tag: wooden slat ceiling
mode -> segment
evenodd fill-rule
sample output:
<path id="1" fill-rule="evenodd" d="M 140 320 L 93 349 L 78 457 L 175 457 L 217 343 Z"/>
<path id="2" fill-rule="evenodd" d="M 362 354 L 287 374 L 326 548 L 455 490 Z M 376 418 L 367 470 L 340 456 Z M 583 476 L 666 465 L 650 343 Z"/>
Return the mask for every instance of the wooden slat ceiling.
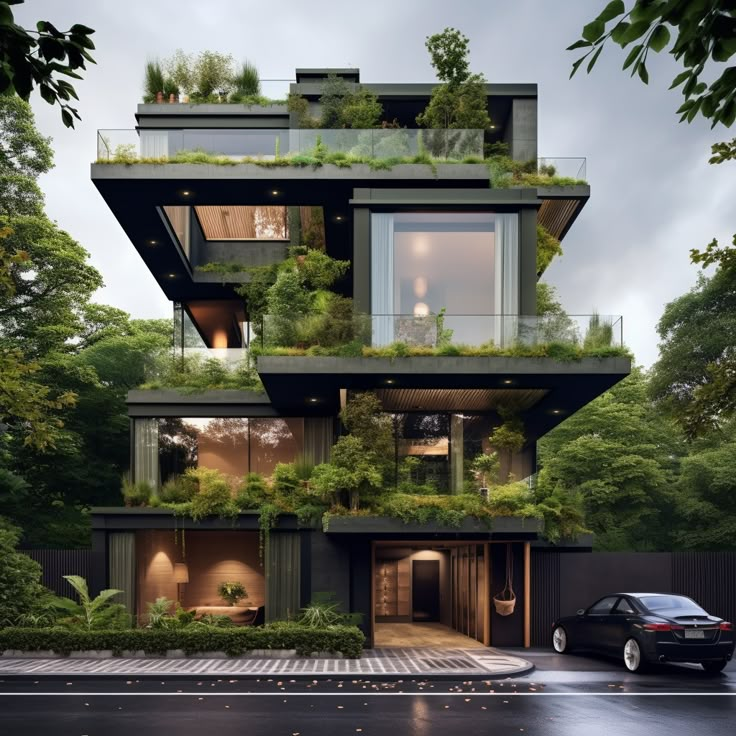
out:
<path id="1" fill-rule="evenodd" d="M 546 230 L 556 238 L 560 239 L 565 232 L 569 222 L 574 218 L 579 208 L 582 207 L 583 201 L 579 199 L 544 199 L 538 212 L 538 223 L 546 228 Z"/>
<path id="2" fill-rule="evenodd" d="M 269 240 L 288 240 L 288 234 L 286 206 L 241 206 L 233 205 L 219 206 L 196 206 L 195 210 L 206 239 L 211 240 L 244 240 L 248 239 Z"/>
<path id="3" fill-rule="evenodd" d="M 376 393 L 386 411 L 402 412 L 417 411 L 469 411 L 493 411 L 503 406 L 520 410 L 529 409 L 542 399 L 548 391 L 544 389 L 378 389 Z"/>

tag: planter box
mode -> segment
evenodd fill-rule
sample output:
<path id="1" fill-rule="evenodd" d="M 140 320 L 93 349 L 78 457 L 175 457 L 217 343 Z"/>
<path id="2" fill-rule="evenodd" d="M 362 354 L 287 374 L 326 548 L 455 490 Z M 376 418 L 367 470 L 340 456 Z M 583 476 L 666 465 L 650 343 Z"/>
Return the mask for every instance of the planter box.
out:
<path id="1" fill-rule="evenodd" d="M 499 517 L 492 520 L 491 524 L 473 517 L 467 517 L 459 527 L 441 525 L 434 522 L 425 524 L 405 523 L 399 519 L 390 517 L 356 516 L 330 516 L 324 531 L 329 534 L 425 534 L 481 534 L 489 537 L 500 534 L 517 534 L 535 537 L 543 530 L 543 520 L 534 518 Z"/>

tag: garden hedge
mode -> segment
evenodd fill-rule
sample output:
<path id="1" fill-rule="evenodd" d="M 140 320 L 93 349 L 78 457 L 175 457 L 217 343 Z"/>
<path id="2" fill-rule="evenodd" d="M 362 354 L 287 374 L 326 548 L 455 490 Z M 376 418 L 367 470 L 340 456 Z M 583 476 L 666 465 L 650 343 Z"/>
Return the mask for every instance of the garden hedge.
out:
<path id="1" fill-rule="evenodd" d="M 222 652 L 231 656 L 240 656 L 251 650 L 296 650 L 297 654 L 308 656 L 315 652 L 341 653 L 345 657 L 360 658 L 365 639 L 364 634 L 355 626 L 337 626 L 321 629 L 292 624 L 277 624 L 260 627 L 241 627 L 229 629 L 202 627 L 178 630 L 154 629 L 140 629 L 97 631 L 86 631 L 55 628 L 37 629 L 12 628 L 0 629 L 0 651 L 13 650 L 26 652 L 51 651 L 65 656 L 75 651 L 112 650 L 114 655 L 120 656 L 123 651 L 143 651 L 149 654 L 163 655 L 168 650 L 182 649 L 188 655 L 206 652 Z"/>

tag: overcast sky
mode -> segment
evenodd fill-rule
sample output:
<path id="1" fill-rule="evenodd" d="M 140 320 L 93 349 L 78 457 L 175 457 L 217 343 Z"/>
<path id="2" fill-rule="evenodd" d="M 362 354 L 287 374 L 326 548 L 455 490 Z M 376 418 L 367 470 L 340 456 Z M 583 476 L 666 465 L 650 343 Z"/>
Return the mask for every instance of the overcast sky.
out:
<path id="1" fill-rule="evenodd" d="M 49 216 L 84 245 L 106 282 L 97 298 L 140 317 L 171 316 L 170 305 L 91 182 L 89 164 L 95 157 L 97 128 L 134 128 L 134 113 L 141 96 L 144 62 L 150 57 L 166 57 L 179 47 L 190 53 L 211 49 L 256 62 L 263 79 L 292 79 L 296 67 L 359 67 L 363 82 L 431 82 L 435 79 L 424 44 L 425 37 L 452 25 L 470 37 L 472 71 L 483 72 L 490 82 L 536 82 L 539 86 L 539 153 L 548 157 L 586 157 L 592 197 L 563 242 L 564 255 L 550 267 L 544 279 L 558 288 L 563 305 L 571 313 L 623 314 L 625 340 L 640 363 L 648 366 L 657 358 L 656 324 L 666 303 L 694 286 L 698 270 L 689 263 L 689 248 L 703 246 L 715 236 L 728 243 L 736 229 L 736 180 L 733 167 L 707 165 L 711 143 L 734 136 L 722 128 L 711 131 L 707 121 L 677 124 L 680 93 L 666 90 L 678 70 L 671 57 L 650 55 L 648 88 L 620 70 L 623 58 L 617 46 L 602 55 L 592 75 L 568 80 L 570 65 L 577 55 L 564 50 L 605 3 L 582 0 L 551 2 L 544 0 L 376 0 L 360 6 L 333 0 L 281 0 L 269 3 L 244 0 L 97 0 L 33 0 L 15 8 L 16 19 L 29 28 L 42 18 L 65 30 L 75 22 L 95 28 L 96 63 L 76 86 L 82 120 L 73 131 L 62 127 L 58 108 L 33 98 L 39 130 L 53 138 L 57 167 L 41 179 Z M 281 96 L 287 83 L 264 85 L 266 95 Z"/>

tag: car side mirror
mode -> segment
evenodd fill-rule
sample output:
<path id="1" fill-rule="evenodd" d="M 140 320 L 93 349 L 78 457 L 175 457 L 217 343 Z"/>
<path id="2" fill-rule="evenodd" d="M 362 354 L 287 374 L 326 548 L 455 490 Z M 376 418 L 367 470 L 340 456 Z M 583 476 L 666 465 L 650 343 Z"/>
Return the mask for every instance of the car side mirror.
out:
<path id="1" fill-rule="evenodd" d="M 577 615 L 582 617 L 583 616 L 585 615 L 585 609 L 578 609 L 577 611 Z"/>

